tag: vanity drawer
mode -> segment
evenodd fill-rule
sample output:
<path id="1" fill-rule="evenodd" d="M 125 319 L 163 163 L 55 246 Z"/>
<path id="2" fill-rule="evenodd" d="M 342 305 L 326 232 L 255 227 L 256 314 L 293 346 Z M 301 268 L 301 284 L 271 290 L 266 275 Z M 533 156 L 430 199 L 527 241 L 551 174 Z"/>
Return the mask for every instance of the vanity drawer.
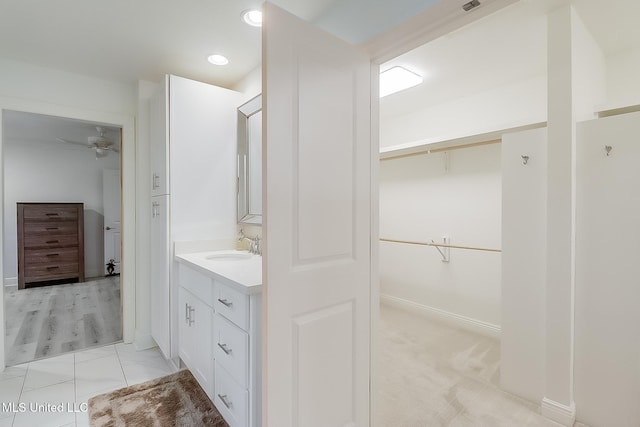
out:
<path id="1" fill-rule="evenodd" d="M 182 264 L 178 264 L 178 269 L 179 285 L 189 291 L 208 305 L 211 306 L 213 298 L 213 289 L 214 287 L 212 279 Z"/>
<path id="2" fill-rule="evenodd" d="M 243 427 L 247 426 L 248 414 L 248 391 L 235 382 L 227 371 L 216 361 L 215 368 L 215 390 L 214 403 L 216 407 L 227 422 L 230 427 Z"/>
<path id="3" fill-rule="evenodd" d="M 214 324 L 214 339 L 213 343 L 215 360 L 228 371 L 228 372 L 243 388 L 248 388 L 248 362 L 249 340 L 248 334 L 222 316 L 216 313 Z"/>
<path id="4" fill-rule="evenodd" d="M 215 294 L 215 311 L 237 325 L 244 330 L 248 330 L 249 320 L 249 296 L 244 294 L 216 281 Z"/>

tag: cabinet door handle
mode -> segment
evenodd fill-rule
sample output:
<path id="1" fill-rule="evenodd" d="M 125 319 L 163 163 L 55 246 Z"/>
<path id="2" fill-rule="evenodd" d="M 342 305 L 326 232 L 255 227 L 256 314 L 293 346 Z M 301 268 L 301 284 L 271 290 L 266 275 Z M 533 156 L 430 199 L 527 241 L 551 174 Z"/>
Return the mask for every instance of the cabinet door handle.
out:
<path id="1" fill-rule="evenodd" d="M 46 257 L 57 257 L 61 254 L 57 253 L 53 253 L 51 254 L 47 254 Z"/>
<path id="2" fill-rule="evenodd" d="M 218 298 L 217 301 L 221 303 L 227 307 L 232 307 L 233 303 L 229 301 L 226 299 L 222 299 Z"/>
<path id="3" fill-rule="evenodd" d="M 46 227 L 46 230 L 49 231 L 57 230 L 60 228 L 56 227 Z"/>
<path id="4" fill-rule="evenodd" d="M 160 178 L 158 174 L 156 173 L 154 173 L 153 176 L 153 181 L 152 185 L 153 189 L 155 189 L 159 188 L 159 180 Z"/>
<path id="5" fill-rule="evenodd" d="M 224 352 L 224 353 L 228 355 L 232 353 L 232 349 L 229 349 L 227 346 L 227 344 L 223 344 L 219 343 L 217 344 Z"/>
<path id="6" fill-rule="evenodd" d="M 229 409 L 231 409 L 232 405 L 232 402 L 228 400 L 228 396 L 226 395 L 222 395 L 218 394 L 218 396 L 225 406 Z"/>
<path id="7" fill-rule="evenodd" d="M 189 324 L 190 322 L 189 314 L 190 314 L 189 306 L 186 302 L 185 304 L 185 323 Z"/>
<path id="8" fill-rule="evenodd" d="M 48 270 L 53 270 L 58 269 L 61 267 L 57 266 L 49 266 L 45 268 Z"/>
<path id="9" fill-rule="evenodd" d="M 190 306 L 189 309 L 189 326 L 190 326 L 195 323 L 195 308 L 194 308 Z"/>
<path id="10" fill-rule="evenodd" d="M 49 216 L 59 216 L 59 214 L 57 213 L 47 213 L 44 215 Z"/>
<path id="11" fill-rule="evenodd" d="M 57 240 L 50 240 L 45 242 L 48 244 L 60 243 L 59 242 L 58 240 Z"/>

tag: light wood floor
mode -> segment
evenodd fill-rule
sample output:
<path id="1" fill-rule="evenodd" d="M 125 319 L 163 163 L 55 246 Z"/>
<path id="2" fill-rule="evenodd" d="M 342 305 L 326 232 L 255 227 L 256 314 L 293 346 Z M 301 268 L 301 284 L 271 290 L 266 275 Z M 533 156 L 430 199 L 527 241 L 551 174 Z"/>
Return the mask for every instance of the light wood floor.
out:
<path id="1" fill-rule="evenodd" d="M 5 354 L 7 367 L 30 361 L 78 350 L 122 341 L 121 307 L 120 300 L 120 276 L 114 276 L 81 283 L 47 286 L 25 289 L 9 288 L 5 290 Z"/>

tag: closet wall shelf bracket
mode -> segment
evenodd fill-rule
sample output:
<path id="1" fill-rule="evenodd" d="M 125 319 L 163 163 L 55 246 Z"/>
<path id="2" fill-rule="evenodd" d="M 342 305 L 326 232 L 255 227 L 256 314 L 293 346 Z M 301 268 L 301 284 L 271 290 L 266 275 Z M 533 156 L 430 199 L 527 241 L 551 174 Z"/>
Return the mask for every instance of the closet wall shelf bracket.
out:
<path id="1" fill-rule="evenodd" d="M 434 244 L 431 246 L 435 247 L 442 257 L 441 261 L 445 263 L 449 263 L 450 261 L 450 247 L 448 246 L 442 246 L 442 250 L 441 248 L 432 238 L 431 241 Z M 443 245 L 450 245 L 450 239 L 447 237 L 443 237 Z"/>

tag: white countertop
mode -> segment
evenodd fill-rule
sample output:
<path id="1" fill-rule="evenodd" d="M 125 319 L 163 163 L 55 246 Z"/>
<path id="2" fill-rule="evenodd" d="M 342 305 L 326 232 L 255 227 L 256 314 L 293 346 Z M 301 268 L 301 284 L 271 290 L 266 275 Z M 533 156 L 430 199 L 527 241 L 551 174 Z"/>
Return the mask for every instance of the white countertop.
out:
<path id="1" fill-rule="evenodd" d="M 249 294 L 260 293 L 262 284 L 262 257 L 258 255 L 252 255 L 245 251 L 229 250 L 211 251 L 180 254 L 175 256 L 176 261 L 195 269 L 203 274 L 232 286 L 244 293 Z"/>

